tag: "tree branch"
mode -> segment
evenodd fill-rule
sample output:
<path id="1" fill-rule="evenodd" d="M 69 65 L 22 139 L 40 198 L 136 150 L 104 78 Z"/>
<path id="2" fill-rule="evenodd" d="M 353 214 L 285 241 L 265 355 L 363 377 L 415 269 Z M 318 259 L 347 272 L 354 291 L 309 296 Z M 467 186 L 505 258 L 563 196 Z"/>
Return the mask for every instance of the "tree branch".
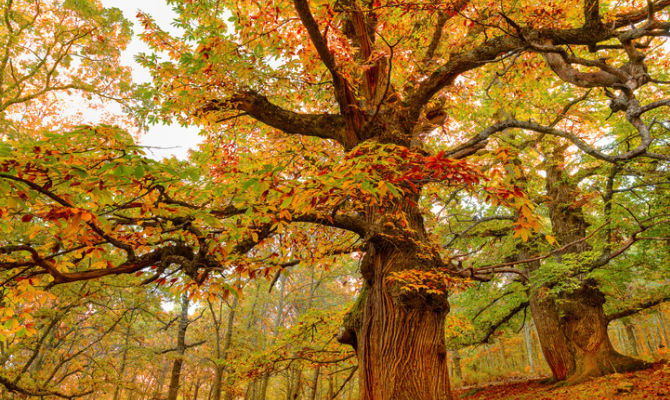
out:
<path id="1" fill-rule="evenodd" d="M 74 394 L 65 394 L 57 391 L 43 390 L 33 390 L 24 388 L 17 385 L 12 382 L 8 379 L 4 377 L 0 376 L 0 384 L 4 386 L 8 391 L 21 394 L 22 395 L 34 397 L 39 397 L 54 396 L 65 399 L 72 399 L 85 396 L 94 392 L 92 389 L 85 392 Z"/>
<path id="2" fill-rule="evenodd" d="M 598 159 L 613 163 L 629 160 L 639 156 L 670 161 L 670 155 L 650 153 L 647 150 L 652 140 L 646 127 L 640 127 L 641 142 L 636 148 L 625 153 L 617 155 L 612 155 L 606 154 L 592 147 L 576 135 L 572 133 L 561 130 L 548 126 L 541 125 L 531 121 L 521 121 L 513 119 L 503 121 L 499 122 L 481 131 L 467 142 L 451 151 L 452 154 L 479 145 L 495 133 L 512 128 L 518 128 L 525 129 L 564 138 L 569 140 L 582 151 Z"/>
<path id="3" fill-rule="evenodd" d="M 529 303 L 527 301 L 521 303 L 514 308 L 509 311 L 506 315 L 497 322 L 490 326 L 485 332 L 485 334 L 480 343 L 488 342 L 491 336 L 497 331 L 499 327 L 503 325 L 509 321 L 518 313 L 528 307 Z"/>
<path id="4" fill-rule="evenodd" d="M 249 90 L 235 94 L 226 100 L 212 100 L 201 110 L 205 112 L 221 111 L 232 109 L 242 111 L 260 122 L 289 134 L 296 134 L 334 140 L 348 148 L 353 144 L 348 142 L 345 132 L 346 125 L 342 116 L 330 114 L 304 114 L 286 110 L 272 103 L 265 97 L 254 91 Z"/>
<path id="5" fill-rule="evenodd" d="M 670 300 L 670 296 L 665 296 L 660 298 L 647 301 L 633 306 L 625 310 L 610 314 L 606 315 L 606 318 L 608 322 L 626 317 L 640 312 L 669 300 Z"/>
<path id="6" fill-rule="evenodd" d="M 311 41 L 315 47 L 320 58 L 332 76 L 336 99 L 347 126 L 346 135 L 343 141 L 344 146 L 349 149 L 354 147 L 358 141 L 357 132 L 364 124 L 364 120 L 359 110 L 358 103 L 347 82 L 337 70 L 336 62 L 334 57 L 328 48 L 325 37 L 321 34 L 318 24 L 315 20 L 309 8 L 308 0 L 294 0 L 293 3 L 303 25 L 307 31 Z"/>
<path id="7" fill-rule="evenodd" d="M 6 246 L 0 248 L 0 254 L 9 254 L 14 252 L 23 251 L 29 252 L 35 266 L 41 267 L 54 278 L 54 284 L 58 284 L 79 281 L 95 279 L 109 275 L 129 274 L 160 263 L 162 259 L 172 256 L 180 255 L 186 257 L 192 258 L 193 254 L 192 249 L 187 246 L 167 246 L 135 258 L 131 261 L 124 262 L 115 267 L 89 270 L 77 272 L 65 273 L 59 271 L 54 263 L 47 258 L 43 257 L 32 247 L 25 245 L 18 245 L 16 246 Z M 0 263 L 0 267 L 13 267 L 13 263 Z M 25 265 L 25 261 L 20 264 Z"/>
<path id="8" fill-rule="evenodd" d="M 585 25 L 579 28 L 557 29 L 534 29 L 526 27 L 521 27 L 520 35 L 516 37 L 506 34 L 489 39 L 477 47 L 453 52 L 447 57 L 448 61 L 436 69 L 432 74 L 422 81 L 417 89 L 408 95 L 406 102 L 408 110 L 408 116 L 411 121 L 417 121 L 420 115 L 421 110 L 438 91 L 451 84 L 458 75 L 487 63 L 495 61 L 497 57 L 509 52 L 527 47 L 528 42 L 537 42 L 541 40 L 549 40 L 555 45 L 580 45 L 593 46 L 598 43 L 613 38 L 619 34 L 613 29 L 619 28 L 648 19 L 648 7 L 616 16 L 615 22 L 612 27 L 605 27 L 601 24 L 593 24 L 600 18 L 597 14 L 597 0 L 585 0 Z M 670 5 L 670 0 L 660 0 L 653 3 L 654 10 L 658 11 Z"/>

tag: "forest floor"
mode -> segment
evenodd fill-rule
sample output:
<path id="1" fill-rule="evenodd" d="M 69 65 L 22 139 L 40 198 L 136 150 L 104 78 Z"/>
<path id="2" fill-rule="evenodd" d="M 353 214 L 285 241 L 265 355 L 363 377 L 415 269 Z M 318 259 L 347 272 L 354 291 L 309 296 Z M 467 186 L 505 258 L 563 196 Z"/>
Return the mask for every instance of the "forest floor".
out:
<path id="1" fill-rule="evenodd" d="M 670 399 L 670 365 L 667 361 L 656 363 L 649 369 L 623 374 L 613 374 L 598 378 L 595 378 L 573 386 L 558 386 L 538 380 L 516 381 L 512 383 L 503 383 L 457 390 L 458 398 L 470 400 L 488 400 L 492 399 L 501 400 L 585 400 L 618 399 L 632 400 L 641 399 Z"/>

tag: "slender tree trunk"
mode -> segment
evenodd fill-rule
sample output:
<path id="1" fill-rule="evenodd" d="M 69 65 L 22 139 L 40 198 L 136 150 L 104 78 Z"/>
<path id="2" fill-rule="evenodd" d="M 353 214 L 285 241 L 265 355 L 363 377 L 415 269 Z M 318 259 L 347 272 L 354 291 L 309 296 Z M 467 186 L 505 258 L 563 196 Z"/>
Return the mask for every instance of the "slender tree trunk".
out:
<path id="1" fill-rule="evenodd" d="M 228 358 L 227 354 L 231 346 L 235 316 L 237 308 L 239 298 L 235 297 L 232 304 L 229 312 L 227 324 L 226 329 L 226 333 L 224 338 L 223 355 L 226 359 Z M 224 396 L 224 400 L 233 400 L 233 393 L 231 390 L 227 390 Z M 233 384 L 231 376 L 226 378 L 227 387 L 229 388 Z"/>
<path id="2" fill-rule="evenodd" d="M 270 375 L 269 374 L 265 374 L 259 383 L 259 389 L 258 394 L 255 400 L 265 400 L 267 395 L 267 390 L 269 382 Z"/>
<path id="3" fill-rule="evenodd" d="M 287 385 L 286 398 L 288 400 L 297 400 L 299 397 L 302 385 L 302 371 L 300 367 L 294 365 L 289 368 L 286 380 Z"/>
<path id="4" fill-rule="evenodd" d="M 620 353 L 625 353 L 626 351 L 626 344 L 624 340 L 623 339 L 623 334 L 621 330 L 621 325 L 620 323 L 616 323 L 612 329 L 614 330 L 614 334 L 616 338 L 616 340 L 613 344 L 615 349 Z"/>
<path id="5" fill-rule="evenodd" d="M 287 277 L 283 275 L 279 278 L 280 282 L 280 293 L 273 330 L 273 337 L 272 344 L 279 333 L 279 329 L 283 321 Z M 255 400 L 265 400 L 267 395 L 267 390 L 271 374 L 267 373 L 261 377 L 256 395 Z"/>
<path id="6" fill-rule="evenodd" d="M 335 379 L 333 374 L 330 374 L 328 380 L 328 389 L 326 399 L 329 400 L 333 399 L 334 395 Z"/>
<path id="7" fill-rule="evenodd" d="M 217 360 L 223 359 L 224 362 L 227 357 L 227 354 L 232 342 L 233 325 L 238 302 L 238 298 L 234 297 L 228 316 L 226 328 L 226 332 L 223 339 L 223 346 L 221 346 L 220 329 L 219 323 L 222 317 L 220 314 L 218 321 L 210 303 L 210 308 L 215 323 L 216 347 L 216 354 Z M 215 374 L 213 384 L 210 393 L 214 400 L 220 400 L 222 387 L 223 377 L 226 371 L 225 366 L 217 363 L 215 367 Z M 227 400 L 232 400 L 233 393 L 227 390 L 224 399 Z M 228 382 L 226 383 L 230 384 L 233 382 Z"/>
<path id="8" fill-rule="evenodd" d="M 201 384 L 200 379 L 199 377 L 196 381 L 194 390 L 193 399 L 193 400 L 197 400 L 198 399 L 198 395 Z"/>
<path id="9" fill-rule="evenodd" d="M 186 348 L 185 341 L 186 331 L 189 323 L 188 318 L 188 307 L 189 301 L 186 293 L 182 295 L 180 320 L 178 329 L 177 342 L 177 356 L 173 363 L 167 400 L 177 400 L 180 383 L 180 376 Z"/>
<path id="10" fill-rule="evenodd" d="M 647 355 L 653 354 L 657 349 L 657 342 L 653 327 L 648 325 L 646 327 L 645 324 L 641 324 L 642 326 L 643 332 L 646 331 L 643 337 L 646 338 L 645 342 L 647 346 L 648 351 Z"/>
<path id="11" fill-rule="evenodd" d="M 461 363 L 460 350 L 456 349 L 452 351 L 452 356 L 453 368 L 454 376 L 460 380 L 462 380 L 462 370 Z"/>
<path id="12" fill-rule="evenodd" d="M 215 372 L 212 389 L 211 390 L 212 396 L 211 396 L 213 400 L 220 400 L 221 396 L 221 389 L 224 372 L 224 366 L 217 364 L 215 367 Z"/>
<path id="13" fill-rule="evenodd" d="M 127 366 L 127 356 L 129 345 L 130 335 L 132 328 L 133 317 L 135 310 L 132 310 L 130 314 L 128 325 L 125 334 L 124 345 L 121 362 L 120 368 L 118 373 L 117 382 L 113 396 L 113 400 L 118 400 L 120 397 L 122 387 L 123 377 L 125 370 Z"/>
<path id="14" fill-rule="evenodd" d="M 499 348 L 499 353 L 498 351 L 499 359 L 499 363 L 500 367 L 499 369 L 501 373 L 505 371 L 507 366 L 505 354 L 505 349 L 504 342 L 502 338 L 498 338 Z"/>
<path id="15" fill-rule="evenodd" d="M 164 384 L 164 380 L 167 372 L 168 367 L 167 363 L 164 363 L 162 367 L 159 375 L 156 382 L 156 386 L 151 398 L 156 400 L 162 398 L 162 389 Z"/>
<path id="16" fill-rule="evenodd" d="M 634 329 L 630 321 L 627 319 L 623 321 L 623 324 L 627 338 L 631 348 L 631 353 L 636 356 L 640 354 L 636 338 L 636 333 L 635 335 Z"/>
<path id="17" fill-rule="evenodd" d="M 209 397 L 215 400 L 220 400 L 222 379 L 224 370 L 224 366 L 219 363 L 222 356 L 221 349 L 221 336 L 220 332 L 221 330 L 223 300 L 219 299 L 219 312 L 218 317 L 214 310 L 214 306 L 209 299 L 207 301 L 208 307 L 212 317 L 215 337 L 215 354 L 216 358 L 215 365 L 215 373 L 213 382 L 210 390 Z"/>
<path id="18" fill-rule="evenodd" d="M 524 326 L 524 333 L 523 335 L 526 352 L 528 363 L 530 369 L 530 373 L 534 375 L 536 374 L 536 370 L 532 343 L 531 332 L 531 325 L 527 320 Z"/>
<path id="19" fill-rule="evenodd" d="M 248 383 L 247 389 L 245 393 L 245 400 L 254 400 L 255 398 L 255 389 L 257 381 L 257 379 L 254 379 Z"/>
<path id="20" fill-rule="evenodd" d="M 659 321 L 656 314 L 651 314 L 648 319 L 649 319 L 649 323 L 651 328 L 655 333 L 656 342 L 655 344 L 656 346 L 655 351 L 664 348 L 665 340 Z"/>
<path id="21" fill-rule="evenodd" d="M 320 368 L 321 367 L 317 366 L 314 372 L 314 376 L 312 382 L 312 388 L 310 400 L 315 400 L 317 399 L 318 387 L 320 372 Z"/>
<path id="22" fill-rule="evenodd" d="M 405 295 L 403 289 L 385 279 L 391 272 L 412 269 L 434 269 L 433 265 L 426 265 L 427 261 L 415 252 L 398 249 L 391 244 L 380 242 L 370 243 L 361 265 L 361 270 L 366 282 L 357 302 L 346 318 L 338 336 L 340 342 L 350 344 L 356 349 L 359 363 L 360 400 L 438 400 L 451 399 L 445 343 L 445 318 L 449 310 L 446 293 L 442 294 Z"/>

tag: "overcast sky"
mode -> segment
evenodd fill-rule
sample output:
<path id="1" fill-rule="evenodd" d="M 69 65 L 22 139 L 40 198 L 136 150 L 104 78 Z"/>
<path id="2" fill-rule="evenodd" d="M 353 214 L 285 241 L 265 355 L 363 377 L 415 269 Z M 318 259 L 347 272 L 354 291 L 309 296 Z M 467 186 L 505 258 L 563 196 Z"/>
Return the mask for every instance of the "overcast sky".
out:
<path id="1" fill-rule="evenodd" d="M 120 9 L 123 13 L 133 24 L 134 37 L 122 57 L 123 64 L 131 66 L 133 70 L 133 77 L 136 82 L 149 82 L 151 78 L 147 70 L 135 63 L 134 56 L 139 53 L 149 51 L 148 47 L 136 35 L 141 32 L 136 16 L 138 9 L 148 13 L 152 16 L 161 28 L 167 31 L 174 30 L 171 23 L 176 16 L 174 12 L 161 0 L 140 1 L 134 0 L 101 0 L 104 7 L 115 7 Z M 169 157 L 173 155 L 181 159 L 185 159 L 189 149 L 196 148 L 198 143 L 202 142 L 202 138 L 198 134 L 198 128 L 184 128 L 177 125 L 168 126 L 157 125 L 151 127 L 140 139 L 141 144 L 149 147 L 147 150 L 148 154 L 155 158 Z"/>

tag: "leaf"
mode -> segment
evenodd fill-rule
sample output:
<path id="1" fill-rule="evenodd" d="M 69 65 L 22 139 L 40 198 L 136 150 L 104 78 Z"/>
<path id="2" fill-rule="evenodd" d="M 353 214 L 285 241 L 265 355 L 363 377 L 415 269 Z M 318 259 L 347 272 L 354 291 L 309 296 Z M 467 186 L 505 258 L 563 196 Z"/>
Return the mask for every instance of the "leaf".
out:
<path id="1" fill-rule="evenodd" d="M 548 243 L 552 245 L 556 244 L 556 238 L 554 236 L 550 235 L 545 235 L 545 237 Z"/>

